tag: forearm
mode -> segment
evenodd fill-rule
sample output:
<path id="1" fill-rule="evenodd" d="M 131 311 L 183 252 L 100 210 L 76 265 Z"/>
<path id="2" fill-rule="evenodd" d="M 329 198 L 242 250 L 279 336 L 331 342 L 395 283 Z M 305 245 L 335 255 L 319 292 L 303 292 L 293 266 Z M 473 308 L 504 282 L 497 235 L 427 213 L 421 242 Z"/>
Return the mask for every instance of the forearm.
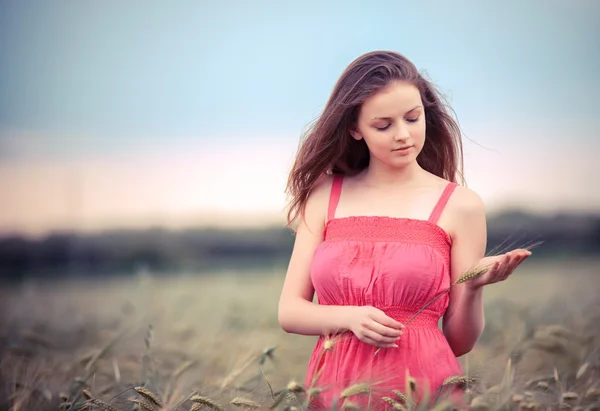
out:
<path id="1" fill-rule="evenodd" d="M 483 304 L 483 286 L 475 289 L 465 286 L 463 290 L 455 296 L 448 310 L 443 322 L 443 330 L 451 348 L 456 356 L 459 357 L 470 352 L 483 332 L 485 322 Z"/>
<path id="2" fill-rule="evenodd" d="M 347 319 L 346 321 L 348 307 L 344 306 L 328 305 L 319 305 L 298 297 L 293 301 L 289 301 L 285 304 L 279 306 L 278 319 L 280 325 L 285 332 L 306 335 L 328 335 L 346 331 L 348 330 Z"/>

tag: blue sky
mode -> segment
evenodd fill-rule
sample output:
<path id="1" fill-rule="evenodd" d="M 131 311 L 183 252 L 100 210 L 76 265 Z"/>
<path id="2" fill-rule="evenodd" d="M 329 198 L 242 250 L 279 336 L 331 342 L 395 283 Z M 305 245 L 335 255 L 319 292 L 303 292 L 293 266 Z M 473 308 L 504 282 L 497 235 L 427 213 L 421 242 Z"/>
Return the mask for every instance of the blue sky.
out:
<path id="1" fill-rule="evenodd" d="M 6 165 L 39 161 L 67 162 L 92 156 L 112 156 L 143 152 L 149 147 L 195 144 L 296 144 L 301 131 L 321 109 L 342 69 L 360 54 L 375 49 L 392 49 L 403 53 L 425 71 L 449 99 L 468 138 L 493 151 L 507 146 L 558 147 L 567 143 L 574 156 L 598 147 L 597 120 L 600 90 L 600 2 L 593 0 L 428 1 L 301 1 L 173 1 L 169 2 L 105 1 L 0 1 L 0 163 Z M 570 157 L 566 167 L 577 165 L 576 158 Z"/>
<path id="2" fill-rule="evenodd" d="M 269 135 L 297 133 L 320 110 L 338 75 L 353 58 L 371 49 L 394 49 L 405 54 L 429 74 L 451 98 L 460 120 L 471 123 L 511 123 L 507 129 L 521 126 L 548 130 L 550 139 L 581 138 L 593 131 L 598 105 L 600 62 L 600 3 L 596 1 L 472 1 L 450 2 L 440 1 L 339 2 L 245 1 L 134 2 L 108 1 L 21 1 L 3 2 L 0 23 L 0 51 L 4 61 L 0 67 L 0 130 L 22 130 L 41 135 L 37 149 L 43 154 L 61 154 L 91 150 L 123 150 L 152 139 L 212 138 L 252 130 Z M 89 136 L 75 141 L 63 136 Z M 28 155 L 17 151 L 7 155 Z"/>

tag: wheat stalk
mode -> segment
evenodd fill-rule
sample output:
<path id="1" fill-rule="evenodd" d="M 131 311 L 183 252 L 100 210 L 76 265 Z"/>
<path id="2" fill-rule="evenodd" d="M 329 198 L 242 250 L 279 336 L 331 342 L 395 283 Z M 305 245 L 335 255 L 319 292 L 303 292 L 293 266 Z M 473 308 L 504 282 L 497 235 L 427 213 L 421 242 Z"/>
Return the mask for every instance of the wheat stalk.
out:
<path id="1" fill-rule="evenodd" d="M 472 377 L 470 377 L 462 375 L 458 375 L 456 376 L 451 376 L 445 379 L 442 384 L 444 386 L 451 385 L 455 385 L 464 386 L 475 381 Z"/>
<path id="2" fill-rule="evenodd" d="M 361 409 L 358 404 L 355 403 L 350 401 L 345 401 L 342 407 L 341 406 L 341 410 L 361 410 Z"/>
<path id="3" fill-rule="evenodd" d="M 241 397 L 236 397 L 230 401 L 230 404 L 240 407 L 244 407 L 252 409 L 257 409 L 261 407 L 261 405 L 249 399 Z"/>
<path id="4" fill-rule="evenodd" d="M 393 410 L 398 411 L 406 411 L 406 408 L 400 403 L 389 397 L 382 397 L 382 400 L 391 405 Z"/>
<path id="5" fill-rule="evenodd" d="M 84 369 L 89 372 L 98 360 L 103 356 L 121 340 L 125 337 L 125 336 L 129 331 L 128 329 L 124 329 L 115 336 L 106 344 L 100 349 L 91 356 Z"/>
<path id="6" fill-rule="evenodd" d="M 151 405 L 145 402 L 140 400 L 134 399 L 129 401 L 135 404 L 142 409 L 149 411 L 155 411 L 155 408 Z"/>
<path id="7" fill-rule="evenodd" d="M 323 358 L 326 353 L 332 351 L 336 341 L 334 338 L 327 336 L 324 341 L 322 350 L 320 352 L 317 362 L 317 364 L 321 364 Z M 316 372 L 314 374 L 311 381 L 310 388 L 314 387 L 318 379 L 323 371 L 325 367 L 325 363 L 323 363 L 323 366 Z"/>
<path id="8" fill-rule="evenodd" d="M 417 311 L 405 322 L 404 321 L 404 326 L 408 325 L 416 316 L 422 312 L 434 302 L 439 298 L 450 291 L 454 286 L 460 284 L 465 283 L 473 279 L 478 277 L 490 269 L 494 264 L 494 262 L 488 262 L 490 263 L 477 264 L 468 270 L 461 276 L 447 287 L 436 295 Z M 524 249 L 529 250 L 539 243 L 537 243 L 524 248 Z M 374 354 L 375 355 L 380 351 L 379 347 Z"/>
<path id="9" fill-rule="evenodd" d="M 158 396 L 149 390 L 145 388 L 140 386 L 141 387 L 135 387 L 134 390 L 143 397 L 145 398 L 160 408 L 162 408 L 162 403 Z"/>
<path id="10" fill-rule="evenodd" d="M 341 398 L 346 398 L 355 395 L 362 394 L 366 394 L 370 392 L 371 390 L 369 385 L 364 383 L 359 383 L 348 387 L 344 390 L 343 390 L 341 394 Z"/>
<path id="11" fill-rule="evenodd" d="M 261 366 L 265 363 L 266 359 L 273 359 L 273 353 L 276 348 L 275 346 L 265 348 L 260 354 L 250 356 L 246 362 L 242 366 L 236 370 L 234 370 L 227 376 L 223 380 L 220 388 L 224 388 L 230 384 L 249 367 L 257 362 Z"/>
<path id="12" fill-rule="evenodd" d="M 566 391 L 568 392 L 563 393 L 562 398 L 563 401 L 569 401 L 576 400 L 579 398 L 579 394 L 575 392 L 570 391 Z"/>
<path id="13" fill-rule="evenodd" d="M 397 396 L 399 400 L 403 402 L 404 404 L 408 404 L 411 402 L 407 396 L 402 392 L 399 390 L 393 390 L 392 392 Z"/>
<path id="14" fill-rule="evenodd" d="M 288 383 L 287 388 L 288 391 L 294 393 L 300 393 L 305 391 L 303 387 L 295 381 L 293 380 Z"/>
<path id="15" fill-rule="evenodd" d="M 440 297 L 448 292 L 456 285 L 464 283 L 478 277 L 484 273 L 493 266 L 493 263 L 486 263 L 488 264 L 477 265 L 470 269 L 453 283 L 448 287 L 439 293 L 428 302 L 410 317 L 404 324 L 405 326 L 409 324 L 414 318 L 428 307 Z"/>
<path id="16" fill-rule="evenodd" d="M 211 399 L 203 396 L 196 395 L 192 397 L 191 396 L 190 400 L 197 403 L 208 407 L 216 411 L 224 411 L 224 410 L 221 406 Z"/>
<path id="17" fill-rule="evenodd" d="M 274 409 L 280 405 L 286 398 L 286 396 L 289 392 L 290 391 L 286 388 L 279 392 L 274 400 L 274 402 L 270 407 L 270 409 Z"/>
<path id="18" fill-rule="evenodd" d="M 407 320 L 404 324 L 405 326 L 416 317 L 420 313 L 424 310 L 436 300 L 441 296 L 448 292 L 456 285 L 468 282 L 469 281 L 480 276 L 490 269 L 494 264 L 494 262 L 488 262 L 490 263 L 477 264 L 468 270 L 453 283 L 448 287 L 433 298 Z M 542 243 L 540 242 L 529 245 L 523 248 L 525 250 L 529 250 Z"/>
<path id="19" fill-rule="evenodd" d="M 198 363 L 198 359 L 194 359 L 194 360 L 187 361 L 182 364 L 173 372 L 172 376 L 173 380 L 178 378 L 186 371 L 190 368 Z"/>
<path id="20" fill-rule="evenodd" d="M 494 263 L 489 263 L 485 264 L 477 265 L 470 269 L 449 286 L 445 289 L 440 292 L 436 295 L 411 316 L 403 325 L 406 326 L 418 315 L 422 312 L 439 298 L 450 291 L 455 285 L 464 283 L 468 281 L 478 277 L 492 267 Z M 378 348 L 373 355 L 375 355 L 379 352 L 381 348 Z"/>
<path id="21" fill-rule="evenodd" d="M 195 395 L 197 395 L 197 391 L 193 391 L 185 397 L 181 398 L 174 406 L 170 407 L 170 410 L 173 411 L 178 411 L 188 399 L 190 399 Z M 199 405 L 197 403 L 193 405 Z"/>
<path id="22" fill-rule="evenodd" d="M 600 388 L 598 388 L 592 387 L 587 390 L 584 397 L 587 399 L 591 400 L 595 400 L 600 399 Z"/>

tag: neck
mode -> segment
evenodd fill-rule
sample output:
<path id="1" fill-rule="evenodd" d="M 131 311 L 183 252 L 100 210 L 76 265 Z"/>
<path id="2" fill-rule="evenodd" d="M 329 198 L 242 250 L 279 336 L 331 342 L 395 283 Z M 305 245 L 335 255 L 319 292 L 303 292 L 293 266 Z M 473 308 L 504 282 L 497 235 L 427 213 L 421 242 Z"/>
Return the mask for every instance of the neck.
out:
<path id="1" fill-rule="evenodd" d="M 370 163 L 368 167 L 364 172 L 363 177 L 365 182 L 370 185 L 382 187 L 391 186 L 408 186 L 413 184 L 423 172 L 423 170 L 416 161 L 415 161 L 401 168 L 394 168 L 383 165 L 379 163 Z"/>

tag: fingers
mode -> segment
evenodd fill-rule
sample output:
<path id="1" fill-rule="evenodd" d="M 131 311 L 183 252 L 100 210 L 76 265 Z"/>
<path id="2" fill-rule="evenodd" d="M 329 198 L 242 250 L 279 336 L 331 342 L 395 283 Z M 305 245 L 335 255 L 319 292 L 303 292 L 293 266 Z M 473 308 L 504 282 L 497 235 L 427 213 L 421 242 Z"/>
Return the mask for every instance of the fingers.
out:
<path id="1" fill-rule="evenodd" d="M 519 251 L 515 256 L 516 261 L 515 264 L 515 268 L 520 264 L 527 258 L 532 254 L 529 250 L 517 250 Z"/>
<path id="2" fill-rule="evenodd" d="M 382 335 L 368 328 L 367 328 L 365 329 L 364 329 L 362 334 L 367 337 L 381 344 L 392 344 L 396 342 L 400 337 L 398 336 L 394 337 L 390 337 Z"/>
<path id="3" fill-rule="evenodd" d="M 375 321 L 373 321 L 366 324 L 365 325 L 368 329 L 384 337 L 392 338 L 395 341 L 401 334 L 402 336 L 402 331 L 400 330 L 387 327 Z"/>
<path id="4" fill-rule="evenodd" d="M 369 318 L 369 319 L 363 322 L 360 329 L 359 334 L 361 337 L 365 337 L 372 341 L 374 341 L 379 344 L 393 344 L 400 338 L 401 332 L 384 326 L 378 323 L 374 320 Z"/>
<path id="5" fill-rule="evenodd" d="M 378 310 L 373 314 L 372 318 L 378 323 L 382 325 L 390 328 L 394 330 L 400 330 L 404 328 L 405 326 L 401 323 L 395 320 L 387 315 L 382 311 Z"/>
<path id="6" fill-rule="evenodd" d="M 513 256 L 512 252 L 507 252 L 509 253 L 506 253 L 497 270 L 497 274 L 496 277 L 498 281 L 502 281 L 506 280 L 512 271 L 511 262 L 513 262 Z"/>
<path id="7" fill-rule="evenodd" d="M 492 283 L 506 280 L 514 271 L 521 262 L 526 258 L 530 256 L 531 252 L 519 249 L 507 253 L 496 261 L 488 273 L 490 279 L 489 283 Z"/>
<path id="8" fill-rule="evenodd" d="M 381 339 L 387 337 L 382 337 L 371 331 L 367 331 L 359 338 L 362 342 L 381 348 L 397 348 L 398 345 L 392 341 L 392 342 L 381 341 Z"/>
<path id="9" fill-rule="evenodd" d="M 492 282 L 496 282 L 503 281 L 507 279 L 511 272 L 510 265 L 512 255 L 510 252 L 505 255 L 501 261 L 497 261 L 494 267 L 493 273 L 489 275 L 492 279 L 491 283 Z"/>
<path id="10" fill-rule="evenodd" d="M 401 328 L 404 328 L 404 325 L 388 316 L 383 311 L 369 306 L 369 312 L 365 318 L 362 321 L 357 337 L 364 342 L 382 348 L 388 348 L 397 347 L 396 343 L 402 334 Z"/>
<path id="11" fill-rule="evenodd" d="M 477 283 L 481 285 L 487 285 L 499 282 L 499 281 L 503 281 L 506 277 L 504 277 L 506 273 L 505 266 L 506 268 L 506 257 L 502 257 L 502 260 L 496 260 L 487 272 L 481 277 Z"/>
<path id="12" fill-rule="evenodd" d="M 523 250 L 519 249 L 512 252 L 507 253 L 507 260 L 504 268 L 503 277 L 506 278 L 516 269 L 518 265 L 522 263 L 525 259 L 532 254 L 527 250 Z"/>

